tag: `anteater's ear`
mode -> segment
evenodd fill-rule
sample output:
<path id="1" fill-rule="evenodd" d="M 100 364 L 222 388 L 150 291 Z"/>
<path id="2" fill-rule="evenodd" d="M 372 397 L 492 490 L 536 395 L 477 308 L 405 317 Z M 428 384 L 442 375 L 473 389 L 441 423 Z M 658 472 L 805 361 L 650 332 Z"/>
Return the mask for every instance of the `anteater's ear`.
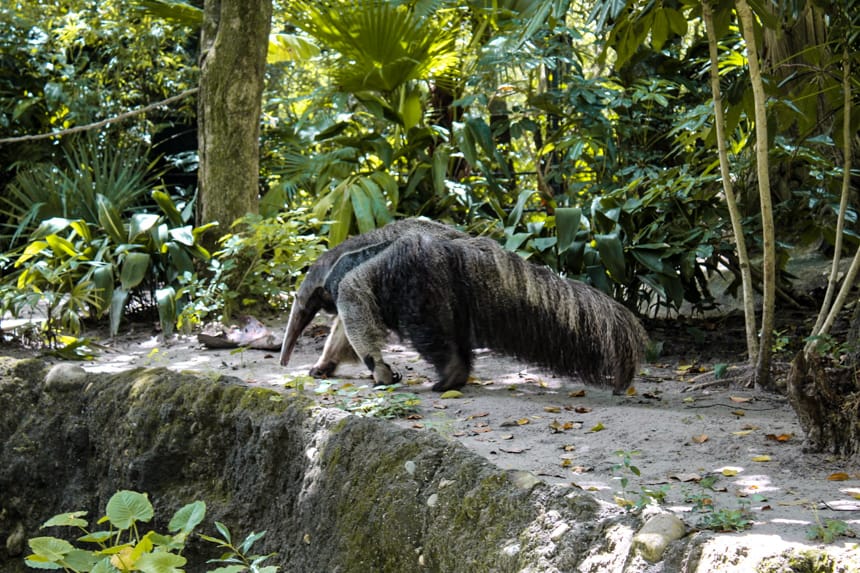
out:
<path id="1" fill-rule="evenodd" d="M 378 242 L 364 247 L 349 251 L 340 256 L 326 275 L 323 281 L 324 288 L 331 296 L 334 302 L 337 303 L 337 294 L 340 283 L 347 274 L 367 261 L 376 256 L 388 248 L 395 241 L 391 240 Z"/>

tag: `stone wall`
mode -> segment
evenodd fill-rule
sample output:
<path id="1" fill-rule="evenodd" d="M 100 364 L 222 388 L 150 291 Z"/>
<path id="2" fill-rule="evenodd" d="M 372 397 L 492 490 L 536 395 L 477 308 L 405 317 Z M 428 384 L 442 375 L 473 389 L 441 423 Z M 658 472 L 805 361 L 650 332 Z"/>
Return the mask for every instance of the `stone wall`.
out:
<path id="1" fill-rule="evenodd" d="M 102 515 L 108 498 L 119 489 L 147 492 L 156 510 L 155 529 L 166 532 L 166 522 L 178 508 L 197 499 L 207 502 L 207 517 L 197 532 L 213 535 L 215 520 L 226 523 L 239 539 L 254 530 L 268 532 L 255 550 L 278 553 L 273 561 L 284 573 L 523 572 L 610 572 L 807 571 L 808 559 L 844 564 L 827 570 L 854 571 L 851 559 L 776 549 L 751 557 L 762 541 L 687 532 L 679 518 L 664 512 L 648 519 L 608 505 L 577 489 L 548 486 L 529 473 L 503 471 L 457 444 L 432 433 L 406 430 L 389 423 L 320 408 L 308 399 L 250 387 L 231 377 L 214 378 L 162 369 L 140 369 L 113 375 L 91 374 L 74 365 L 60 364 L 50 369 L 40 361 L 0 358 L 0 572 L 23 573 L 28 538 L 62 533 L 38 528 L 47 518 L 62 512 L 87 509 L 91 525 Z M 207 571 L 206 560 L 218 556 L 214 546 L 194 538 L 186 550 L 188 572 Z"/>

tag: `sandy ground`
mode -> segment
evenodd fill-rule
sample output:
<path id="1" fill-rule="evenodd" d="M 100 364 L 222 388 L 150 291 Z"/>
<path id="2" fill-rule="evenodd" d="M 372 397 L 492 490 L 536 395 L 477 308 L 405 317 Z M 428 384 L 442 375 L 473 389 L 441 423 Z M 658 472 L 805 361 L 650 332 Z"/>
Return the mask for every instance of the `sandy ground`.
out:
<path id="1" fill-rule="evenodd" d="M 585 386 L 575 380 L 559 378 L 490 352 L 479 353 L 473 379 L 458 398 L 442 398 L 430 389 L 435 373 L 410 349 L 394 342 L 384 354 L 394 369 L 403 373 L 404 383 L 397 391 L 411 393 L 421 399 L 417 414 L 392 422 L 418 432 L 436 432 L 473 450 L 501 468 L 531 471 L 543 481 L 586 490 L 609 502 L 648 501 L 647 490 L 663 495 L 662 506 L 678 513 L 691 529 L 706 515 L 696 509 L 696 501 L 710 503 L 717 512 L 749 508 L 753 526 L 742 535 L 778 536 L 782 541 L 816 544 L 806 538 L 809 527 L 833 518 L 846 522 L 860 535 L 860 464 L 828 455 L 803 453 L 802 432 L 788 403 L 781 396 L 722 386 L 691 391 L 696 378 L 713 367 L 713 363 L 692 362 L 696 356 L 678 356 L 643 366 L 632 396 L 613 396 L 609 390 Z M 109 341 L 97 360 L 83 365 L 87 370 L 114 371 L 137 366 L 155 366 L 233 375 L 249 384 L 294 392 L 296 383 L 326 406 L 343 403 L 358 387 L 372 385 L 366 369 L 357 365 L 340 366 L 337 377 L 324 383 L 304 376 L 322 349 L 326 326 L 318 326 L 302 338 L 288 368 L 278 366 L 276 352 L 256 350 L 208 350 L 193 337 L 178 337 L 165 344 L 145 329 Z M 837 537 L 836 545 L 856 544 L 858 539 Z M 280 324 L 271 326 L 280 335 Z"/>

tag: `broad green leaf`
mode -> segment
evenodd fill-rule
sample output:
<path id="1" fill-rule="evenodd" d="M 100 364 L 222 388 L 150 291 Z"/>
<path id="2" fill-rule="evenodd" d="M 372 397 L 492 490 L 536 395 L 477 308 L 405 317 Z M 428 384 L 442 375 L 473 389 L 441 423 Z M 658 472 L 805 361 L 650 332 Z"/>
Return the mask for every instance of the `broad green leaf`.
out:
<path id="1" fill-rule="evenodd" d="M 59 570 L 64 568 L 61 565 L 38 555 L 33 554 L 26 557 L 24 561 L 27 566 L 34 569 L 49 570 Z"/>
<path id="2" fill-rule="evenodd" d="M 129 240 L 133 243 L 141 234 L 146 233 L 156 225 L 160 218 L 158 215 L 145 213 L 135 213 L 131 218 L 129 228 Z"/>
<path id="3" fill-rule="evenodd" d="M 50 561 L 56 562 L 60 560 L 75 548 L 67 541 L 53 537 L 46 536 L 32 538 L 28 540 L 28 544 L 31 550 L 37 555 Z"/>
<path id="4" fill-rule="evenodd" d="M 107 542 L 113 535 L 112 531 L 103 530 L 101 531 L 96 531 L 80 537 L 76 540 L 80 542 L 101 543 Z"/>
<path id="5" fill-rule="evenodd" d="M 179 531 L 189 533 L 198 525 L 202 522 L 206 513 L 206 504 L 202 501 L 195 501 L 180 508 L 174 515 L 168 525 L 168 531 L 174 532 Z"/>
<path id="6" fill-rule="evenodd" d="M 621 241 L 617 233 L 611 234 L 597 234 L 594 236 L 601 259 L 605 267 L 616 281 L 623 281 L 626 275 L 623 248 Z"/>
<path id="7" fill-rule="evenodd" d="M 182 217 L 179 211 L 168 194 L 162 191 L 152 191 L 152 197 L 156 202 L 171 224 L 173 226 L 180 226 L 184 223 Z"/>
<path id="8" fill-rule="evenodd" d="M 399 200 L 399 189 L 396 180 L 385 172 L 378 171 L 373 173 L 370 177 L 380 188 L 385 195 L 381 197 L 379 202 L 374 202 L 374 213 L 378 226 L 383 226 L 380 224 L 391 222 L 392 219 L 391 214 L 385 202 L 386 196 L 391 205 L 391 210 L 396 211 Z"/>
<path id="9" fill-rule="evenodd" d="M 124 309 L 129 293 L 127 290 L 121 289 L 115 289 L 111 298 L 111 303 L 109 316 L 110 318 L 110 331 L 112 336 L 116 335 L 118 331 L 120 322 L 123 315 Z"/>
<path id="10" fill-rule="evenodd" d="M 208 571 L 208 573 L 242 573 L 246 571 L 246 567 L 243 565 L 229 565 L 227 566 L 219 567 L 216 569 Z"/>
<path id="11" fill-rule="evenodd" d="M 659 253 L 647 250 L 633 249 L 632 254 L 636 260 L 640 262 L 643 266 L 656 273 L 672 276 L 676 274 L 674 268 L 663 261 Z"/>
<path id="12" fill-rule="evenodd" d="M 193 272 L 194 268 L 193 262 L 186 249 L 177 243 L 171 241 L 165 244 L 164 247 L 170 255 L 170 259 L 174 270 L 178 273 Z"/>
<path id="13" fill-rule="evenodd" d="M 526 203 L 538 191 L 526 189 L 520 192 L 518 195 L 516 204 L 510 213 L 505 224 L 509 227 L 513 227 L 519 223 Z"/>
<path id="14" fill-rule="evenodd" d="M 444 196 L 447 188 L 446 185 L 448 164 L 449 160 L 449 154 L 447 149 L 442 147 L 437 147 L 434 151 L 433 157 L 432 174 L 433 178 L 434 192 L 439 196 Z"/>
<path id="15" fill-rule="evenodd" d="M 48 247 L 48 243 L 44 241 L 31 241 L 25 248 L 23 252 L 16 261 L 14 265 L 16 268 L 20 266 L 28 260 L 39 254 Z"/>
<path id="16" fill-rule="evenodd" d="M 99 223 L 111 239 L 117 246 L 126 243 L 126 235 L 120 214 L 110 201 L 109 199 L 99 193 L 96 197 Z"/>
<path id="17" fill-rule="evenodd" d="M 582 211 L 581 208 L 575 207 L 573 208 L 558 208 L 555 213 L 558 242 L 558 250 L 559 254 L 565 253 L 574 243 L 580 227 Z"/>
<path id="18" fill-rule="evenodd" d="M 496 150 L 492 135 L 491 129 L 483 119 L 478 117 L 470 117 L 466 122 L 466 126 L 473 135 L 475 140 L 481 147 L 484 152 L 487 156 L 493 156 Z"/>
<path id="19" fill-rule="evenodd" d="M 651 40 L 652 48 L 656 51 L 660 51 L 668 38 L 670 29 L 669 19 L 665 9 L 661 8 L 654 9 L 655 10 L 651 32 Z"/>
<path id="20" fill-rule="evenodd" d="M 33 233 L 31 239 L 40 239 L 50 235 L 58 233 L 69 227 L 72 222 L 68 219 L 60 217 L 53 217 L 42 222 L 39 226 Z"/>
<path id="21" fill-rule="evenodd" d="M 269 36 L 267 56 L 267 63 L 274 63 L 292 61 L 299 61 L 308 60 L 320 54 L 320 48 L 304 37 L 293 34 L 276 33 Z"/>
<path id="22" fill-rule="evenodd" d="M 373 200 L 371 196 L 372 191 L 374 188 L 379 195 L 378 186 L 371 182 L 359 177 L 349 188 L 349 192 L 353 210 L 358 227 L 360 233 L 364 233 L 372 230 L 376 228 L 372 205 Z"/>
<path id="23" fill-rule="evenodd" d="M 106 515 L 113 526 L 119 529 L 128 529 L 133 524 L 137 522 L 147 522 L 151 520 L 154 514 L 153 508 L 146 494 L 136 492 L 127 490 L 121 490 L 114 494 L 107 503 L 106 510 Z"/>
<path id="24" fill-rule="evenodd" d="M 95 287 L 94 298 L 96 308 L 101 312 L 108 309 L 113 294 L 115 282 L 113 272 L 113 266 L 109 264 L 101 264 L 93 270 L 92 277 L 93 283 Z"/>
<path id="25" fill-rule="evenodd" d="M 453 126 L 454 134 L 458 147 L 469 165 L 474 168 L 478 168 L 478 159 L 473 136 L 463 123 L 454 122 Z"/>
<path id="26" fill-rule="evenodd" d="M 420 123 L 423 113 L 420 92 L 415 90 L 406 97 L 401 107 L 401 116 L 404 127 L 408 130 Z"/>
<path id="27" fill-rule="evenodd" d="M 680 36 L 686 35 L 688 27 L 688 21 L 681 12 L 673 8 L 663 8 L 664 11 L 668 19 L 670 30 Z"/>
<path id="28" fill-rule="evenodd" d="M 175 297 L 175 291 L 173 287 L 164 287 L 156 290 L 156 298 L 160 323 L 163 335 L 166 337 L 172 334 L 177 315 Z"/>
<path id="29" fill-rule="evenodd" d="M 88 526 L 88 522 L 80 518 L 88 514 L 86 511 L 75 511 L 77 512 L 72 512 L 60 514 L 54 516 L 42 524 L 40 528 L 55 526 L 67 526 L 84 528 Z"/>
<path id="30" fill-rule="evenodd" d="M 248 554 L 254 543 L 265 536 L 266 532 L 265 530 L 260 532 L 253 532 L 248 535 L 243 541 L 240 546 L 240 551 L 244 554 Z"/>
<path id="31" fill-rule="evenodd" d="M 174 240 L 187 246 L 193 246 L 195 243 L 195 237 L 193 233 L 193 229 L 191 225 L 169 229 L 168 235 Z"/>
<path id="32" fill-rule="evenodd" d="M 145 277 L 149 269 L 150 261 L 150 254 L 142 252 L 129 252 L 125 257 L 121 267 L 120 274 L 121 288 L 127 292 L 139 285 Z"/>
<path id="33" fill-rule="evenodd" d="M 61 563 L 65 566 L 75 571 L 90 571 L 95 565 L 100 558 L 100 557 L 92 552 L 78 549 L 74 549 L 65 556 Z"/>
<path id="34" fill-rule="evenodd" d="M 187 561 L 184 557 L 172 553 L 162 552 L 155 552 L 142 555 L 135 563 L 135 568 L 144 573 L 182 573 L 181 567 L 185 565 Z"/>
<path id="35" fill-rule="evenodd" d="M 118 570 L 112 565 L 109 558 L 104 558 L 96 564 L 90 572 L 91 573 L 117 573 Z"/>
<path id="36" fill-rule="evenodd" d="M 85 220 L 76 220 L 69 223 L 73 230 L 88 243 L 92 242 L 92 234 L 90 226 Z"/>
<path id="37" fill-rule="evenodd" d="M 79 256 L 80 254 L 73 243 L 64 238 L 57 235 L 47 235 L 45 240 L 51 248 L 55 255 L 62 253 L 73 258 Z"/>
<path id="38" fill-rule="evenodd" d="M 330 227 L 329 236 L 329 248 L 332 248 L 345 240 L 349 234 L 354 214 L 348 190 L 344 190 L 341 194 L 338 204 L 332 214 L 334 221 Z"/>
<path id="39" fill-rule="evenodd" d="M 506 250 L 514 252 L 518 249 L 532 236 L 531 233 L 513 233 L 508 236 L 504 246 Z"/>

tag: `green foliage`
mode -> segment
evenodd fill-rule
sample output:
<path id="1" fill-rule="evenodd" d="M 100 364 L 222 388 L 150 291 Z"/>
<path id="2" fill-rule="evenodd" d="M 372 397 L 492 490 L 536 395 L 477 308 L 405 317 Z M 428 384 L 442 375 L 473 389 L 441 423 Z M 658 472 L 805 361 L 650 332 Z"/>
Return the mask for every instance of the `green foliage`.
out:
<path id="1" fill-rule="evenodd" d="M 98 524 L 109 523 L 109 529 L 90 531 L 84 510 L 56 515 L 44 523 L 40 528 L 55 527 L 73 527 L 84 533 L 77 541 L 84 544 L 93 544 L 98 547 L 94 549 L 79 549 L 67 541 L 54 537 L 38 537 L 30 539 L 28 543 L 33 553 L 24 560 L 29 567 L 40 569 L 60 569 L 71 572 L 111 573 L 115 572 L 140 571 L 147 573 L 180 573 L 187 560 L 181 555 L 187 539 L 205 515 L 205 503 L 198 501 L 187 505 L 176 512 L 168 526 L 169 535 L 158 534 L 154 531 L 142 532 L 138 525 L 148 523 L 155 517 L 153 507 L 146 494 L 125 490 L 116 493 L 108 500 L 105 516 L 98 520 Z"/>
<path id="2" fill-rule="evenodd" d="M 808 528 L 806 534 L 808 539 L 828 544 L 832 543 L 837 537 L 857 537 L 856 533 L 845 521 L 833 519 L 827 519 L 822 522 L 816 514 L 816 523 Z"/>
<path id="3" fill-rule="evenodd" d="M 416 412 L 421 399 L 413 393 L 405 392 L 400 392 L 401 384 L 395 384 L 370 388 L 365 385 L 341 384 L 336 381 L 322 380 L 315 390 L 316 394 L 328 400 L 332 400 L 335 406 L 355 414 L 368 417 L 387 419 L 404 417 Z"/>
<path id="4" fill-rule="evenodd" d="M 143 147 L 123 147 L 110 140 L 103 140 L 91 135 L 67 140 L 55 159 L 31 165 L 20 170 L 7 188 L 7 193 L 2 198 L 3 214 L 10 234 L 4 237 L 4 242 L 14 246 L 18 240 L 34 230 L 41 222 L 51 218 L 82 219 L 92 224 L 98 224 L 101 216 L 98 197 L 102 196 L 121 214 L 146 199 L 154 185 L 158 175 L 146 161 Z"/>
<path id="5" fill-rule="evenodd" d="M 29 242 L 21 250 L 3 287 L 3 307 L 17 317 L 26 311 L 42 310 L 48 315 L 44 327 L 50 341 L 55 339 L 58 332 L 81 333 L 83 319 L 109 315 L 112 335 L 116 333 L 129 301 L 158 308 L 163 334 L 170 335 L 177 318 L 177 298 L 174 288 L 179 277 L 194 271 L 194 259 L 206 261 L 210 255 L 197 242 L 206 226 L 197 228 L 185 223 L 188 213 L 183 216 L 164 192 L 154 191 L 152 195 L 162 214 L 141 212 L 124 219 L 108 198 L 102 195 L 95 196 L 98 224 L 58 217 L 47 219 L 32 234 Z"/>
<path id="6" fill-rule="evenodd" d="M 221 536 L 220 538 L 211 536 L 201 535 L 202 539 L 215 544 L 225 551 L 218 559 L 209 560 L 208 563 L 223 563 L 227 565 L 210 571 L 209 573 L 275 573 L 279 570 L 277 566 L 263 565 L 265 561 L 276 554 L 256 555 L 250 553 L 254 543 L 265 535 L 265 531 L 257 533 L 252 532 L 239 543 L 235 545 L 230 531 L 226 525 L 216 521 L 215 526 Z"/>
<path id="7" fill-rule="evenodd" d="M 322 240 L 317 231 L 318 223 L 304 211 L 288 215 L 268 217 L 250 215 L 237 221 L 233 226 L 233 232 L 220 239 L 221 249 L 215 253 L 205 274 L 187 271 L 178 278 L 182 286 L 177 290 L 176 299 L 182 303 L 178 324 L 181 329 L 190 330 L 214 316 L 220 321 L 227 321 L 238 312 L 279 312 L 288 308 L 288 300 L 285 294 L 298 288 L 303 271 L 324 251 Z"/>
<path id="8" fill-rule="evenodd" d="M 620 462 L 612 466 L 610 471 L 614 474 L 621 472 L 618 478 L 622 491 L 615 498 L 616 503 L 630 511 L 637 511 L 652 503 L 663 503 L 668 492 L 668 486 L 662 486 L 656 489 L 640 486 L 638 491 L 628 489 L 629 481 L 628 473 L 639 478 L 641 474 L 639 467 L 633 465 L 632 458 L 641 452 L 635 451 L 619 450 L 613 453 L 620 458 Z"/>
<path id="9" fill-rule="evenodd" d="M 47 570 L 62 570 L 73 573 L 123 573 L 137 571 L 144 573 L 183 573 L 187 560 L 182 555 L 187 541 L 206 515 L 206 504 L 199 500 L 181 507 L 170 520 L 167 527 L 169 534 L 161 534 L 153 530 L 143 532 L 140 525 L 150 523 L 154 516 L 154 509 L 146 494 L 122 489 L 108 500 L 104 516 L 97 521 L 98 525 L 109 524 L 108 529 L 90 531 L 85 510 L 56 515 L 42 524 L 41 528 L 56 527 L 67 527 L 80 530 L 83 534 L 76 541 L 94 549 L 81 549 L 66 540 L 48 536 L 32 538 L 28 541 L 32 554 L 26 557 L 25 562 L 31 568 Z M 230 532 L 226 526 L 216 521 L 215 526 L 224 539 L 200 535 L 201 538 L 229 551 L 220 558 L 208 562 L 227 563 L 231 565 L 210 571 L 210 573 L 277 573 L 278 566 L 264 566 L 262 562 L 273 555 L 249 555 L 251 548 L 265 533 L 251 533 L 237 547 L 232 544 Z"/>
<path id="10" fill-rule="evenodd" d="M 741 506 L 733 509 L 726 508 L 716 509 L 712 506 L 698 522 L 698 528 L 720 532 L 734 532 L 743 531 L 753 526 L 753 516 L 749 508 L 748 504 L 741 504 Z"/>
<path id="11" fill-rule="evenodd" d="M 714 487 L 719 478 L 719 474 L 712 474 L 702 478 L 698 483 L 702 491 L 688 496 L 687 500 L 693 502 L 693 511 L 703 514 L 696 525 L 700 528 L 721 532 L 743 531 L 753 526 L 754 517 L 750 508 L 750 501 L 763 501 L 763 496 L 755 495 L 748 500 L 741 500 L 737 508 L 717 508 L 714 503 L 711 492 L 714 491 Z"/>

